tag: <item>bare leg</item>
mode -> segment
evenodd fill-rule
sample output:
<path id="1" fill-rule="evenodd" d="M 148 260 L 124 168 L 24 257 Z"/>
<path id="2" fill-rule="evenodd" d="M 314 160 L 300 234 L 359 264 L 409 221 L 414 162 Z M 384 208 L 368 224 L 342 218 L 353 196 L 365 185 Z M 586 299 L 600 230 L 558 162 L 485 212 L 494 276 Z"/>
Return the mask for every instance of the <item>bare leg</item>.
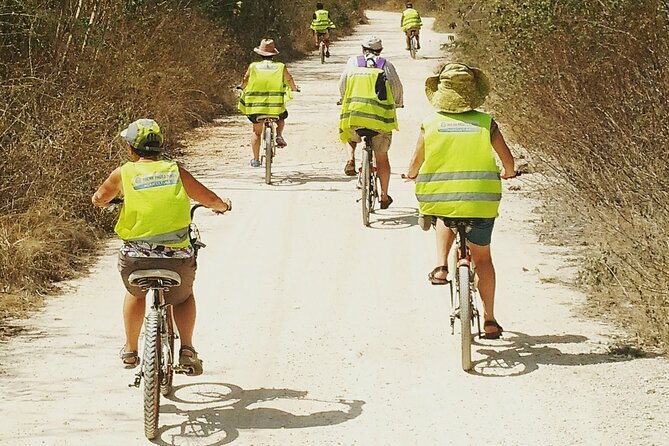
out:
<path id="1" fill-rule="evenodd" d="M 355 142 L 350 141 L 348 142 L 349 156 L 349 160 L 354 162 L 355 160 L 355 150 L 357 146 L 357 143 Z"/>
<path id="2" fill-rule="evenodd" d="M 437 266 L 448 265 L 448 255 L 455 239 L 455 235 L 451 229 L 446 226 L 442 219 L 436 217 L 436 240 L 437 262 Z M 435 278 L 446 279 L 446 272 L 440 271 L 435 274 Z"/>
<path id="3" fill-rule="evenodd" d="M 196 308 L 194 296 L 191 294 L 186 301 L 173 307 L 174 320 L 179 333 L 181 345 L 193 346 L 192 339 L 196 317 Z"/>
<path id="4" fill-rule="evenodd" d="M 406 33 L 405 34 L 406 48 L 407 50 L 410 49 L 410 33 L 408 32 Z"/>
<path id="5" fill-rule="evenodd" d="M 253 160 L 259 160 L 260 156 L 260 147 L 261 135 L 263 124 L 261 123 L 253 123 L 253 134 L 251 142 L 253 154 Z"/>
<path id="6" fill-rule="evenodd" d="M 389 183 L 390 179 L 391 169 L 387 153 L 375 152 L 376 165 L 381 186 L 381 192 L 380 201 L 387 201 Z"/>
<path id="7" fill-rule="evenodd" d="M 126 291 L 123 306 L 123 315 L 126 338 L 126 342 L 124 347 L 124 351 L 129 352 L 137 352 L 140 332 L 142 327 L 145 311 L 145 297 L 136 297 Z"/>
<path id="8" fill-rule="evenodd" d="M 476 273 L 478 277 L 478 289 L 483 302 L 484 312 L 484 321 L 495 320 L 494 309 L 494 302 L 496 282 L 496 275 L 491 256 L 490 245 L 482 246 L 471 243 L 469 243 L 472 258 L 476 267 Z M 488 327 L 490 332 L 496 332 L 496 327 Z"/>
<path id="9" fill-rule="evenodd" d="M 285 120 L 283 119 L 277 121 L 277 135 L 282 135 L 285 125 Z"/>

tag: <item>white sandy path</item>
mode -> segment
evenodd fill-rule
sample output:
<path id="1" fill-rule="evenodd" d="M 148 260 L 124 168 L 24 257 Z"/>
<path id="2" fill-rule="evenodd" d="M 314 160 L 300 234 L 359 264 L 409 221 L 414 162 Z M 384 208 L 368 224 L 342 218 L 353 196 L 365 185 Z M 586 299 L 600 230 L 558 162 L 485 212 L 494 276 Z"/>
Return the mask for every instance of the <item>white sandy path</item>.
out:
<path id="1" fill-rule="evenodd" d="M 421 118 L 431 112 L 423 93 L 423 80 L 437 65 L 446 36 L 425 30 L 419 61 L 409 59 L 397 28 L 398 14 L 369 12 L 370 24 L 332 47 L 333 57 L 323 67 L 313 58 L 289 66 L 303 90 L 291 105 L 286 137 L 290 145 L 276 159 L 277 185 L 264 186 L 260 171 L 249 168 L 248 126 L 243 118 L 231 118 L 199 131 L 188 164 L 203 181 L 234 200 L 234 212 L 219 218 L 203 211 L 196 219 L 208 247 L 201 252 L 196 289 L 199 311 L 196 340 L 205 364 L 205 375 L 195 378 L 176 376 L 176 399 L 163 399 L 160 444 L 191 445 L 529 445 L 668 444 L 669 417 L 665 408 L 669 391 L 669 364 L 663 359 L 626 359 L 607 354 L 610 326 L 577 316 L 585 297 L 559 282 L 573 274 L 567 251 L 538 244 L 532 228 L 538 219 L 529 193 L 532 177 L 512 181 L 521 191 L 506 192 L 493 243 L 498 273 L 498 318 L 508 331 L 503 340 L 476 346 L 477 372 L 468 375 L 459 370 L 457 336 L 450 336 L 446 288 L 429 286 L 425 276 L 433 266 L 433 236 L 417 229 L 413 186 L 398 179 L 409 161 Z M 0 445 L 146 445 L 142 432 L 141 391 L 128 387 L 134 373 L 121 369 L 116 355 L 122 343 L 121 286 L 115 267 L 115 241 L 85 279 L 74 281 L 63 295 L 49 300 L 43 311 L 23 323 L 28 331 L 0 346 L 3 397 L 0 401 Z M 355 181 L 341 175 L 346 153 L 337 140 L 337 80 L 347 55 L 357 54 L 360 37 L 371 32 L 383 38 L 386 56 L 395 63 L 406 89 L 406 108 L 398 113 L 401 125 L 392 148 L 394 206 L 373 216 L 372 228 L 362 227 Z"/>

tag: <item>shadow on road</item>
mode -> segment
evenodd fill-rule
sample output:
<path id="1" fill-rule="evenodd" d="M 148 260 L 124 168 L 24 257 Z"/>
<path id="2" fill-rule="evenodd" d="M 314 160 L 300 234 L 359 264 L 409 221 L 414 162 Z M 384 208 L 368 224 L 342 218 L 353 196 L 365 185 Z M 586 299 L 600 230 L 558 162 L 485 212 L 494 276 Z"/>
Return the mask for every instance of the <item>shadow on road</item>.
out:
<path id="1" fill-rule="evenodd" d="M 216 446 L 230 444 L 238 438 L 242 429 L 291 429 L 329 426 L 343 423 L 361 415 L 364 401 L 338 399 L 329 401 L 307 398 L 307 392 L 288 389 L 267 389 L 263 388 L 247 390 L 232 384 L 216 383 L 196 383 L 175 387 L 171 396 L 166 397 L 175 404 L 163 404 L 160 409 L 162 419 L 175 415 L 183 420 L 180 422 L 163 425 L 154 444 L 171 446 L 186 445 L 199 445 Z M 284 409 L 273 407 L 263 407 L 263 405 L 284 406 L 294 407 L 302 414 L 296 414 Z"/>
<path id="2" fill-rule="evenodd" d="M 389 230 L 404 229 L 412 226 L 416 226 L 418 221 L 418 211 L 416 208 L 398 207 L 392 207 L 385 210 L 377 209 L 373 211 L 369 227 L 373 229 Z"/>
<path id="3" fill-rule="evenodd" d="M 625 353 L 611 349 L 605 352 L 565 353 L 554 344 L 564 345 L 566 350 L 575 348 L 571 344 L 582 344 L 589 339 L 581 335 L 552 335 L 532 336 L 518 332 L 505 332 L 502 348 L 483 348 L 476 350 L 487 358 L 475 362 L 472 374 L 491 377 L 504 377 L 524 375 L 538 370 L 540 365 L 579 366 L 628 361 L 641 357 L 648 358 L 656 355 L 632 349 Z M 474 346 L 486 347 L 487 346 L 477 342 Z M 492 342 L 488 347 L 493 347 Z"/>

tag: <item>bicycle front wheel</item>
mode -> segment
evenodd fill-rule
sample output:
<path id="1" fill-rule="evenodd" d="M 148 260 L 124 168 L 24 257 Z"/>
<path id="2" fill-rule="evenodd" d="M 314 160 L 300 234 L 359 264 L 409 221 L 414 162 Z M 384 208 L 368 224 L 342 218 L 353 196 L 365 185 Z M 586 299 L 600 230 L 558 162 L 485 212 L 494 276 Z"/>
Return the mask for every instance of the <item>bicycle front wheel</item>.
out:
<path id="1" fill-rule="evenodd" d="M 273 154 L 274 147 L 273 134 L 273 130 L 271 126 L 264 127 L 263 140 L 263 148 L 265 159 L 265 180 L 266 184 L 271 184 L 271 168 L 274 152 Z"/>
<path id="2" fill-rule="evenodd" d="M 461 361 L 463 370 L 468 371 L 472 368 L 471 351 L 471 346 L 472 338 L 471 334 L 472 326 L 472 308 L 470 282 L 470 272 L 468 266 L 460 266 L 458 269 L 458 274 L 457 278 L 458 282 L 459 307 L 459 314 L 461 329 Z"/>
<path id="3" fill-rule="evenodd" d="M 160 314 L 156 309 L 152 308 L 145 321 L 144 334 L 143 368 L 142 371 L 144 386 L 143 392 L 144 404 L 144 428 L 145 436 L 149 439 L 153 439 L 157 436 L 158 428 L 160 393 L 161 342 L 160 329 Z"/>
<path id="4" fill-rule="evenodd" d="M 371 159 L 371 152 L 367 150 L 362 150 L 362 169 L 361 173 L 362 177 L 361 200 L 362 206 L 362 218 L 364 226 L 369 226 L 369 220 L 372 209 L 373 201 Z"/>

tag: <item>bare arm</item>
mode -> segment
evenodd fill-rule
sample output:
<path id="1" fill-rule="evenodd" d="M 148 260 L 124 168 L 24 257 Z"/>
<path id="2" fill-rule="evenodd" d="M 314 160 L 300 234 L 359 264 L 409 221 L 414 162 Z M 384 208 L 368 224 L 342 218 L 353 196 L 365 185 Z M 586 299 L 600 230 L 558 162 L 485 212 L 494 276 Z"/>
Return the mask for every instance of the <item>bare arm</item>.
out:
<path id="1" fill-rule="evenodd" d="M 491 143 L 493 148 L 499 157 L 503 167 L 501 174 L 501 178 L 506 179 L 516 177 L 515 162 L 513 156 L 505 141 L 503 136 L 496 123 L 493 121 L 491 128 Z"/>
<path id="2" fill-rule="evenodd" d="M 247 86 L 250 74 L 250 66 L 245 73 L 242 80 L 240 87 L 243 89 Z"/>
<path id="3" fill-rule="evenodd" d="M 422 128 L 417 140 L 415 149 L 408 169 L 407 176 L 412 179 L 416 178 L 422 165 L 424 161 L 425 154 L 424 147 L 424 131 Z"/>
<path id="4" fill-rule="evenodd" d="M 122 189 L 121 168 L 115 169 L 92 196 L 92 202 L 94 206 L 104 207 L 108 206 L 110 201 L 120 193 Z"/>
<path id="5" fill-rule="evenodd" d="M 221 199 L 219 196 L 195 179 L 188 171 L 181 167 L 179 167 L 180 177 L 185 190 L 189 197 L 195 200 L 216 212 L 225 212 L 231 208 L 231 203 L 229 199 Z"/>
<path id="6" fill-rule="evenodd" d="M 290 86 L 292 91 L 300 91 L 298 87 L 295 83 L 292 76 L 289 72 L 287 68 L 288 67 L 284 67 L 284 81 Z"/>

